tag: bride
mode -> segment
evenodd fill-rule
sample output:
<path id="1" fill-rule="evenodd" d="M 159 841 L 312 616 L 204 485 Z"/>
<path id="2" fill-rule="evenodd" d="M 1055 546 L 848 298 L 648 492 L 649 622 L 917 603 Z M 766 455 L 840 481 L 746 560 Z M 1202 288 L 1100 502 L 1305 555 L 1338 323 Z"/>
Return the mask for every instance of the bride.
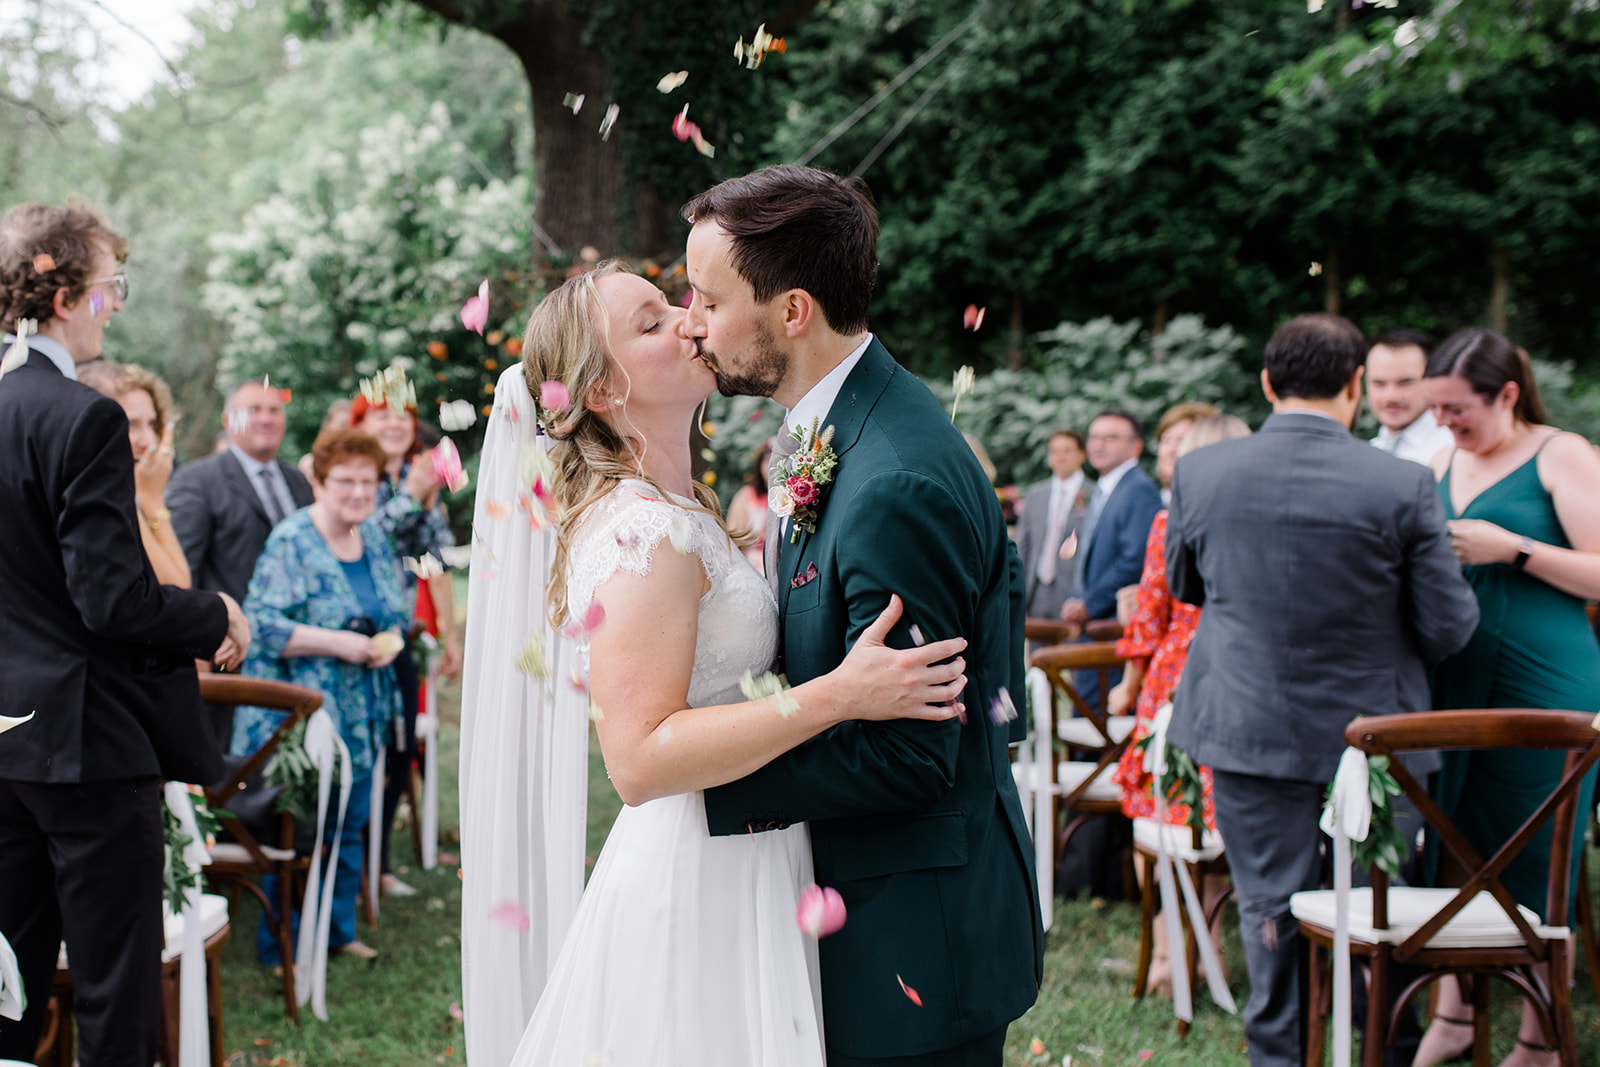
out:
<path id="1" fill-rule="evenodd" d="M 587 1067 L 591 1064 L 781 1067 L 824 1063 L 815 945 L 800 931 L 794 914 L 801 889 L 811 881 L 810 851 L 804 825 L 731 839 L 708 836 L 701 790 L 740 778 L 810 737 L 847 719 L 947 719 L 961 712 L 963 638 L 898 651 L 882 643 L 902 609 L 897 597 L 835 671 L 772 698 L 742 700 L 740 678 L 769 671 L 779 642 L 773 594 L 726 531 L 713 494 L 691 476 L 690 428 L 697 408 L 717 384 L 682 328 L 685 314 L 650 283 L 610 261 L 553 291 L 531 316 L 523 351 L 528 387 L 559 381 L 571 401 L 539 414 L 549 433 L 556 499 L 563 511 L 548 594 L 550 622 L 574 634 L 608 774 L 626 806 L 618 816 L 515 1057 L 518 1067 Z M 581 670 L 557 686 L 583 686 Z"/>

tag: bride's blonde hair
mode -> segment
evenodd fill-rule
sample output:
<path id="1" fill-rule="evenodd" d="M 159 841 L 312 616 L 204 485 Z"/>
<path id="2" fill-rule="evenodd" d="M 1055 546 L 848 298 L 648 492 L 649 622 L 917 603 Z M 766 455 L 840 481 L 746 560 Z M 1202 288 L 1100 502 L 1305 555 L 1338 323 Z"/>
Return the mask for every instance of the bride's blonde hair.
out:
<path id="1" fill-rule="evenodd" d="M 623 261 L 608 259 L 549 293 L 530 315 L 522 348 L 524 374 L 530 394 L 538 400 L 542 382 L 557 381 L 566 387 L 570 402 L 562 411 L 539 408 L 541 421 L 551 441 L 549 453 L 555 472 L 551 489 L 561 509 L 546 610 L 552 624 L 559 628 L 567 619 L 568 564 L 573 537 L 589 510 L 625 478 L 647 481 L 664 500 L 669 496 L 642 468 L 641 457 L 645 443 L 636 436 L 627 436 L 586 406 L 585 400 L 603 389 L 613 369 L 626 381 L 626 373 L 609 355 L 609 320 L 596 281 L 616 273 L 633 273 Z M 697 481 L 692 486 L 698 509 L 711 514 L 726 532 L 718 499 L 710 487 Z M 625 422 L 626 406 L 616 409 Z"/>

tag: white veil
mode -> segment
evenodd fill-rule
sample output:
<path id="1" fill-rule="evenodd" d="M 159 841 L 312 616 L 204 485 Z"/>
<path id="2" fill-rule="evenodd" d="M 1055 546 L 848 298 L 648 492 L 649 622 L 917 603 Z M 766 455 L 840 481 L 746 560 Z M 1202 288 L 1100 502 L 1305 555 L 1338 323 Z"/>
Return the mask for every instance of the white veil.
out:
<path id="1" fill-rule="evenodd" d="M 555 542 L 553 531 L 534 529 L 517 499 L 531 488 L 524 483 L 524 449 L 547 449 L 548 439 L 537 432 L 537 413 L 519 362 L 500 375 L 484 443 L 476 493 L 462 691 L 460 758 L 463 1007 L 467 1056 L 478 1067 L 505 1067 L 511 1060 L 566 935 L 583 888 L 587 786 L 587 700 L 565 681 L 576 662 L 576 649 L 549 626 L 544 603 Z M 548 679 L 532 679 L 513 666 L 530 635 L 543 637 Z"/>

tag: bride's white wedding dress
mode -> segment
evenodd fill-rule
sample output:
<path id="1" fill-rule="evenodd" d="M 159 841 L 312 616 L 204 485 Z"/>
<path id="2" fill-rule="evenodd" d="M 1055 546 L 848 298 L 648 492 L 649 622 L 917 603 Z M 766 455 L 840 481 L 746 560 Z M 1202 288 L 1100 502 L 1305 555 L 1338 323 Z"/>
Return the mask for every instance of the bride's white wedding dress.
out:
<path id="1" fill-rule="evenodd" d="M 800 932 L 794 916 L 800 889 L 813 879 L 806 827 L 734 837 L 709 837 L 701 792 L 625 807 L 619 814 L 581 899 L 573 924 L 512 1063 L 520 1067 L 820 1067 L 824 1062 L 816 945 Z M 618 571 L 646 575 L 655 552 L 685 548 L 701 560 L 712 588 L 699 600 L 697 647 L 687 702 L 694 707 L 742 701 L 738 682 L 747 669 L 759 675 L 770 668 L 777 645 L 776 607 L 765 583 L 710 516 L 661 497 L 645 482 L 627 480 L 590 511 L 571 548 L 567 605 L 573 618 L 584 618 L 598 586 Z"/>

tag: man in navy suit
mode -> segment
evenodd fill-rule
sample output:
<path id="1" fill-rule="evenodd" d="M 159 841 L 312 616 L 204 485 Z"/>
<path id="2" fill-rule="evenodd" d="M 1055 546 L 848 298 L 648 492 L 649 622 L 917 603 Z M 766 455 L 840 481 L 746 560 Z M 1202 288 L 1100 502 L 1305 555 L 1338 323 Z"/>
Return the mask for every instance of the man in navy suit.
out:
<path id="1" fill-rule="evenodd" d="M 1109 409 L 1094 418 L 1087 439 L 1088 460 L 1100 475 L 1080 528 L 1072 590 L 1061 610 L 1061 619 L 1082 629 L 1090 620 L 1115 617 L 1117 590 L 1140 581 L 1149 529 L 1162 504 L 1158 485 L 1137 464 L 1143 449 L 1143 430 L 1137 417 L 1123 409 Z M 1086 702 L 1097 707 L 1099 698 L 1097 672 L 1079 672 L 1077 685 Z M 1121 670 L 1112 673 L 1110 684 L 1117 684 Z"/>
<path id="2" fill-rule="evenodd" d="M 90 209 L 25 203 L 0 219 L 0 321 L 8 331 L 29 332 L 20 322 L 38 323 L 21 345 L 8 335 L 0 375 L 0 505 L 6 535 L 0 570 L 0 714 L 13 721 L 0 737 L 0 931 L 15 951 L 28 1003 L 20 1021 L 0 1017 L 0 1061 L 31 1061 L 42 1025 L 61 943 L 69 948 L 82 1067 L 148 1067 L 155 1058 L 163 935 L 160 753 L 144 723 L 163 716 L 169 733 L 181 731 L 185 705 L 161 701 L 171 670 L 200 657 L 235 667 L 248 648 L 249 626 L 232 597 L 159 585 L 143 550 L 137 525 L 128 421 L 119 404 L 76 382 L 76 365 L 98 358 L 105 326 L 128 292 L 120 266 L 127 244 Z"/>

